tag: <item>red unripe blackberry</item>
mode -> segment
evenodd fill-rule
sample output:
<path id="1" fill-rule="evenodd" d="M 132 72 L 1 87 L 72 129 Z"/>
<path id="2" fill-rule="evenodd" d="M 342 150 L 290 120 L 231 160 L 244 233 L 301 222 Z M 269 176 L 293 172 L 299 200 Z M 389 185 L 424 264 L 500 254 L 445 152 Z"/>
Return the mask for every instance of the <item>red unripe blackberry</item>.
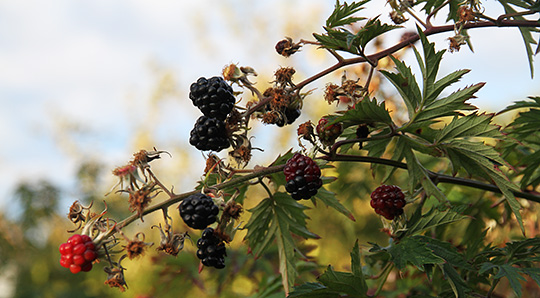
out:
<path id="1" fill-rule="evenodd" d="M 206 116 L 201 116 L 197 120 L 193 129 L 190 134 L 190 144 L 194 146 L 198 149 L 204 151 L 210 150 L 215 151 L 220 151 L 230 146 L 229 139 L 228 140 L 225 124 L 224 122 L 218 119 L 214 118 L 210 118 Z"/>
<path id="2" fill-rule="evenodd" d="M 91 270 L 93 261 L 97 259 L 97 254 L 94 244 L 89 236 L 76 234 L 70 237 L 67 242 L 60 245 L 59 247 L 59 251 L 61 255 L 60 261 L 60 265 L 68 269 L 75 274 L 81 271 L 87 272 Z"/>
<path id="3" fill-rule="evenodd" d="M 209 79 L 202 77 L 190 86 L 189 97 L 195 106 L 199 108 L 204 115 L 211 118 L 215 118 L 224 121 L 232 110 L 235 103 L 235 99 L 232 87 L 225 82 L 222 77 L 213 77 Z"/>
<path id="4" fill-rule="evenodd" d="M 216 221 L 216 217 L 219 212 L 219 208 L 215 205 L 213 201 L 210 197 L 206 195 L 201 193 L 196 194 L 192 195 L 183 200 L 179 207 L 180 216 L 189 227 L 200 230 L 204 229 L 209 225 Z"/>
<path id="5" fill-rule="evenodd" d="M 296 153 L 292 158 L 288 160 L 284 168 L 284 172 L 287 183 L 286 183 L 285 187 L 288 193 L 296 200 L 309 199 L 316 194 L 318 190 L 322 185 L 322 180 L 320 179 L 321 173 L 319 166 L 309 157 Z"/>
<path id="6" fill-rule="evenodd" d="M 214 233 L 214 228 L 206 228 L 203 232 L 201 238 L 197 242 L 197 257 L 202 260 L 203 265 L 218 268 L 216 269 L 221 269 L 225 267 L 225 262 L 226 250 L 224 242 L 217 237 Z"/>
<path id="7" fill-rule="evenodd" d="M 389 220 L 393 220 L 397 216 L 403 214 L 403 208 L 406 204 L 405 197 L 403 193 L 399 187 L 394 185 L 383 185 L 372 191 L 370 204 L 372 208 L 374 208 L 376 213 L 383 216 Z"/>
<path id="8" fill-rule="evenodd" d="M 330 146 L 334 144 L 335 140 L 340 136 L 343 130 L 341 123 L 337 123 L 329 125 L 327 125 L 329 121 L 324 117 L 319 120 L 317 127 L 316 128 L 317 134 L 321 143 L 326 146 Z"/>

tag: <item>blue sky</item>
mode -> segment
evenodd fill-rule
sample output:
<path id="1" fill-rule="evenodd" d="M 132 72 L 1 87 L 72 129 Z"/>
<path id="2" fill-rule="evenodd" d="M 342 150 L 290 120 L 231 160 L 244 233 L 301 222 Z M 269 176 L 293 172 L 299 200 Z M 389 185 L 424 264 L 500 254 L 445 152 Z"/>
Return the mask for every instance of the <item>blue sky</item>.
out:
<path id="1" fill-rule="evenodd" d="M 44 1 L 0 1 L 0 139 L 0 207 L 10 200 L 14 185 L 19 181 L 45 178 L 69 188 L 77 164 L 85 157 L 100 158 L 108 166 L 117 166 L 129 159 L 133 150 L 132 136 L 140 123 L 134 120 L 146 117 L 145 103 L 152 94 L 156 77 L 151 65 L 175 74 L 176 88 L 186 94 L 160 105 L 161 117 L 157 121 L 158 138 L 171 138 L 171 134 L 177 134 L 178 143 L 189 147 L 186 141 L 196 116 L 187 98 L 189 84 L 201 76 L 216 76 L 226 64 L 234 62 L 255 67 L 259 71 L 270 71 L 294 61 L 305 74 L 314 73 L 323 66 L 333 62 L 330 57 L 326 60 L 306 50 L 287 61 L 273 52 L 273 45 L 284 36 L 312 39 L 310 32 L 321 32 L 324 20 L 331 12 L 334 2 L 321 0 L 285 1 L 141 1 L 76 1 L 62 0 Z M 476 54 L 471 54 L 466 48 L 458 53 L 446 54 L 440 72 L 445 73 L 461 68 L 474 69 L 461 84 L 467 85 L 483 81 L 489 82 L 479 93 L 475 104 L 484 110 L 498 110 L 515 100 L 540 93 L 540 73 L 531 81 L 523 45 L 517 29 L 471 31 Z M 385 1 L 375 1 L 364 14 L 369 15 L 381 14 L 382 20 L 387 20 L 388 6 L 380 7 Z M 446 47 L 447 33 L 433 38 L 441 49 Z M 540 72 L 540 63 L 535 62 L 536 69 Z M 407 63 L 414 65 L 411 55 Z M 489 9 L 495 3 L 488 1 Z"/>

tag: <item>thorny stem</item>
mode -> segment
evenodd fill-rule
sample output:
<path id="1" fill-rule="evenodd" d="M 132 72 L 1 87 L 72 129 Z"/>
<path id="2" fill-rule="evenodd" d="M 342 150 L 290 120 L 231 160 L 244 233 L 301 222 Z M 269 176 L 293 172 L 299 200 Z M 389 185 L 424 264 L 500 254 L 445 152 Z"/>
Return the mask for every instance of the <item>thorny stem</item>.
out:
<path id="1" fill-rule="evenodd" d="M 365 57 L 359 57 L 344 59 L 316 74 L 297 84 L 295 88 L 299 91 L 308 84 L 316 80 L 341 68 L 346 66 L 360 63 L 377 61 L 394 53 L 402 49 L 419 40 L 419 34 L 414 34 L 405 40 L 391 47 L 371 55 Z M 540 22 L 529 20 L 509 20 L 505 19 L 497 22 L 486 21 L 471 22 L 463 25 L 463 29 L 467 29 L 491 27 L 540 27 Z M 454 31 L 455 27 L 454 25 L 443 25 L 441 26 L 430 26 L 422 32 L 427 36 L 444 32 L 449 32 Z"/>
<path id="2" fill-rule="evenodd" d="M 151 177 L 162 190 L 170 197 L 174 196 L 174 194 L 166 187 L 163 184 L 155 175 L 151 170 L 152 169 L 148 169 L 150 168 L 146 169 L 146 170 Z"/>
<path id="3" fill-rule="evenodd" d="M 237 185 L 245 182 L 255 178 L 263 177 L 270 174 L 282 171 L 285 165 L 276 165 L 278 166 L 273 166 L 254 171 L 250 174 L 246 175 L 217 184 L 212 186 L 212 188 L 218 190 Z M 189 192 L 184 193 L 170 196 L 170 198 L 160 203 L 158 203 L 145 209 L 142 213 L 141 216 L 148 214 L 161 209 L 166 209 L 172 205 L 181 201 L 189 196 L 200 192 L 200 190 L 194 190 Z M 137 214 L 133 214 L 118 223 L 119 228 L 123 228 L 139 218 L 141 217 Z"/>
<path id="4" fill-rule="evenodd" d="M 382 277 L 381 281 L 380 281 L 374 294 L 368 297 L 377 297 L 382 289 L 383 285 L 385 284 L 388 277 L 390 273 L 394 267 L 393 263 L 391 266 L 386 267 L 382 273 L 381 272 Z"/>

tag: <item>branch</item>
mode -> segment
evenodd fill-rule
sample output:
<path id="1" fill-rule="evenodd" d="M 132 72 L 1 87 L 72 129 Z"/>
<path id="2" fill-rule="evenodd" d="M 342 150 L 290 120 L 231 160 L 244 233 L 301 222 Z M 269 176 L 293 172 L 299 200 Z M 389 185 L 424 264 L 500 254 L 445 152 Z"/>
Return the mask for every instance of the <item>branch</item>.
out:
<path id="1" fill-rule="evenodd" d="M 447 183 L 457 185 L 466 186 L 501 194 L 500 189 L 495 185 L 475 180 L 452 176 L 433 172 L 428 170 L 428 174 L 434 183 Z M 325 156 L 320 158 L 329 161 L 344 161 L 368 163 L 381 164 L 403 169 L 408 169 L 407 164 L 399 161 L 374 157 L 365 156 L 349 155 L 337 154 L 334 156 Z M 512 191 L 515 196 L 539 203 L 540 203 L 540 196 L 532 193 L 520 191 Z"/>
<path id="2" fill-rule="evenodd" d="M 156 211 L 166 209 L 172 205 L 181 201 L 189 196 L 200 192 L 200 190 L 194 190 L 189 192 L 184 193 L 170 196 L 170 198 L 160 203 L 154 205 L 147 208 L 140 214 L 134 214 L 119 222 L 117 227 L 122 228 L 126 226 L 145 215 Z M 213 185 L 212 188 L 218 190 L 244 183 L 245 182 L 255 178 L 263 177 L 270 174 L 282 171 L 285 165 L 279 165 L 275 166 L 269 167 L 254 171 L 250 174 L 238 177 L 239 178 L 232 179 L 219 184 Z"/>
<path id="3" fill-rule="evenodd" d="M 308 84 L 318 79 L 343 67 L 354 64 L 362 63 L 370 61 L 377 61 L 394 53 L 410 45 L 419 40 L 419 34 L 414 34 L 405 40 L 391 47 L 366 57 L 359 57 L 340 60 L 332 66 L 304 80 L 296 85 L 296 89 L 300 90 Z M 504 19 L 496 22 L 490 21 L 471 22 L 463 25 L 463 29 L 470 29 L 490 27 L 540 27 L 540 21 L 522 20 L 512 20 Z M 427 36 L 444 32 L 450 32 L 455 30 L 454 25 L 445 25 L 441 26 L 437 26 L 429 27 L 422 32 Z"/>

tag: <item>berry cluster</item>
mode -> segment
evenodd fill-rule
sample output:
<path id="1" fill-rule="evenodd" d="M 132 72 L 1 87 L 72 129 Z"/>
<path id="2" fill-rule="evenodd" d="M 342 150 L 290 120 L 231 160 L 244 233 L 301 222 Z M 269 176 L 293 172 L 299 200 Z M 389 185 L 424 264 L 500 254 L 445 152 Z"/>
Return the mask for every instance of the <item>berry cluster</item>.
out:
<path id="1" fill-rule="evenodd" d="M 206 195 L 201 193 L 196 194 L 192 195 L 183 200 L 179 207 L 180 216 L 189 227 L 200 230 L 205 229 L 209 225 L 216 221 L 216 217 L 219 212 L 218 208 L 210 197 Z"/>
<path id="2" fill-rule="evenodd" d="M 370 204 L 372 208 L 374 208 L 376 213 L 383 216 L 389 220 L 393 220 L 397 216 L 403 214 L 403 208 L 406 204 L 405 197 L 403 193 L 399 187 L 394 185 L 382 185 L 377 188 L 372 192 Z"/>
<path id="3" fill-rule="evenodd" d="M 197 257 L 202 260 L 202 265 L 207 266 L 214 267 L 218 269 L 221 269 L 225 267 L 225 263 L 226 250 L 224 242 L 217 237 L 214 232 L 214 228 L 206 228 L 203 232 L 201 238 L 197 242 Z"/>
<path id="4" fill-rule="evenodd" d="M 232 87 L 225 82 L 222 77 L 213 77 L 209 79 L 202 77 L 190 86 L 189 97 L 195 106 L 199 108 L 204 115 L 211 118 L 215 118 L 223 121 L 227 118 L 228 114 L 232 111 L 235 101 Z"/>
<path id="5" fill-rule="evenodd" d="M 277 127 L 282 127 L 285 125 L 289 125 L 293 123 L 301 114 L 301 113 L 300 109 L 285 108 L 283 111 L 284 118 L 280 118 L 276 123 Z"/>
<path id="6" fill-rule="evenodd" d="M 222 77 L 213 77 L 209 79 L 202 77 L 190 86 L 190 91 L 189 96 L 195 106 L 199 108 L 203 114 L 196 122 L 193 129 L 190 134 L 190 144 L 203 151 L 211 150 L 216 151 L 220 151 L 230 146 L 225 123 L 224 121 L 231 112 L 234 106 L 235 100 L 232 87 L 225 82 Z"/>
<path id="7" fill-rule="evenodd" d="M 292 158 L 288 160 L 284 168 L 285 177 L 287 182 L 285 188 L 295 200 L 309 199 L 317 193 L 318 189 L 322 186 L 321 173 L 319 166 L 309 157 L 296 153 Z"/>
<path id="8" fill-rule="evenodd" d="M 338 123 L 327 125 L 329 121 L 326 117 L 322 117 L 319 121 L 316 127 L 317 134 L 322 144 L 326 146 L 330 146 L 334 144 L 335 140 L 340 136 L 343 130 L 342 125 Z"/>
<path id="9" fill-rule="evenodd" d="M 194 146 L 198 149 L 204 151 L 208 150 L 219 151 L 226 148 L 230 145 L 227 135 L 226 127 L 224 122 L 218 119 L 214 118 L 209 118 L 206 116 L 201 116 L 197 120 L 193 129 L 190 134 L 190 144 Z"/>
<path id="10" fill-rule="evenodd" d="M 92 268 L 92 262 L 98 257 L 95 245 L 90 237 L 86 235 L 75 234 L 69 238 L 67 242 L 60 245 L 59 250 L 61 255 L 60 262 L 62 267 L 69 268 L 71 272 L 75 274 L 81 271 L 86 272 L 90 271 Z"/>

